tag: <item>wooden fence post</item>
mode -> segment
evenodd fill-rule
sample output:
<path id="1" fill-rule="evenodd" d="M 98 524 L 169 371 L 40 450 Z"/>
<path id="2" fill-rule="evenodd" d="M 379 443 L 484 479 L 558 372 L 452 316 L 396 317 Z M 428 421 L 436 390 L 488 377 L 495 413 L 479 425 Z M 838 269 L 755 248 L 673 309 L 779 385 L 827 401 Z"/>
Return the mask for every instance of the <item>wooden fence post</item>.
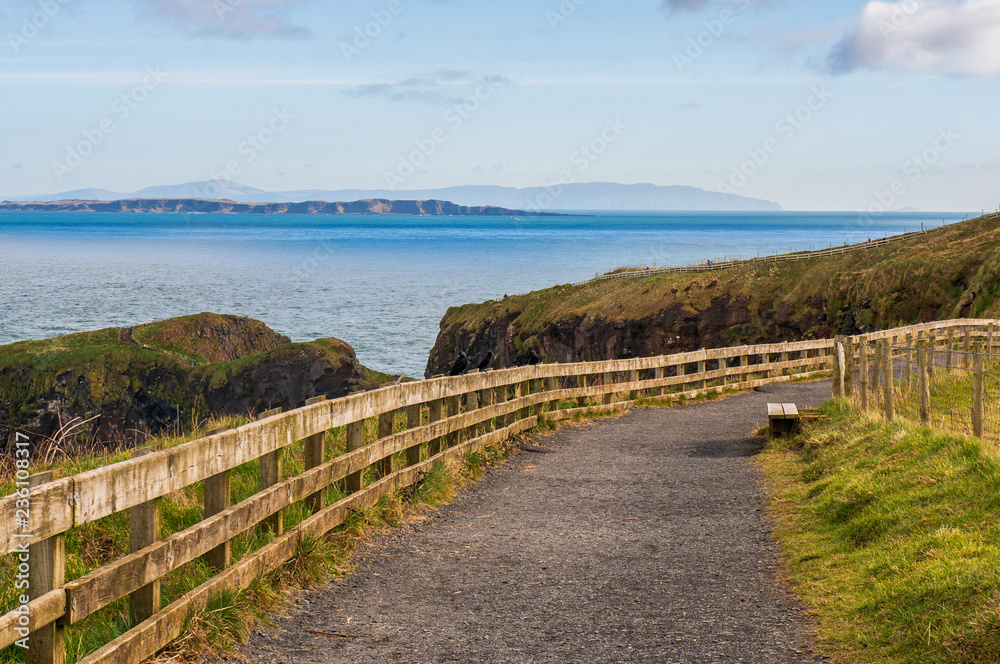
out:
<path id="1" fill-rule="evenodd" d="M 603 385 L 608 388 L 613 385 L 613 374 L 610 372 L 605 372 L 603 378 Z M 613 402 L 613 393 L 608 389 L 604 391 L 603 398 L 603 402 L 606 406 Z"/>
<path id="2" fill-rule="evenodd" d="M 415 404 L 407 407 L 407 428 L 412 429 L 421 426 L 422 414 L 422 408 L 421 404 Z M 420 445 L 418 444 L 406 449 L 406 464 L 408 467 L 420 463 Z"/>
<path id="3" fill-rule="evenodd" d="M 977 437 L 982 437 L 984 432 L 984 396 L 985 388 L 984 363 L 983 348 L 981 342 L 975 344 L 973 360 L 974 378 L 973 410 L 972 414 L 973 426 L 973 435 Z"/>
<path id="4" fill-rule="evenodd" d="M 845 398 L 844 380 L 845 376 L 845 355 L 843 337 L 839 337 L 835 343 L 833 389 L 833 396 L 837 398 Z"/>
<path id="5" fill-rule="evenodd" d="M 204 514 L 206 518 L 227 509 L 231 506 L 231 471 L 224 471 L 206 479 L 204 485 Z M 228 540 L 204 554 L 203 559 L 206 563 L 215 569 L 221 571 L 229 568 L 231 556 L 231 542 Z M 229 426 L 208 431 L 206 435 L 210 436 L 228 430 Z"/>
<path id="6" fill-rule="evenodd" d="M 364 432 L 365 424 L 364 420 L 349 423 L 346 427 L 346 451 L 351 452 L 363 447 L 364 443 Z M 346 476 L 345 489 L 345 494 L 351 494 L 357 492 L 362 488 L 363 476 L 363 471 L 357 471 Z"/>
<path id="7" fill-rule="evenodd" d="M 37 599 L 48 592 L 64 585 L 66 560 L 65 545 L 65 534 L 61 533 L 29 546 L 28 594 L 31 599 Z M 65 664 L 65 647 L 64 628 L 57 621 L 39 628 L 30 634 L 29 648 L 25 652 L 25 664 Z M 32 475 L 28 478 L 29 490 L 41 485 L 60 478 L 62 474 L 62 470 L 52 470 Z M 36 514 L 42 518 L 46 517 L 40 507 L 30 504 L 30 514 Z"/>
<path id="8" fill-rule="evenodd" d="M 661 380 L 664 376 L 664 367 L 655 367 L 653 375 L 654 380 Z M 664 392 L 664 388 L 662 386 L 658 386 L 651 390 L 651 396 L 662 396 Z"/>
<path id="9" fill-rule="evenodd" d="M 531 379 L 524 381 L 518 385 L 518 397 L 528 397 L 532 392 L 532 382 Z M 531 407 L 525 406 L 518 411 L 518 419 L 525 419 L 531 416 Z"/>
<path id="10" fill-rule="evenodd" d="M 304 469 L 309 470 L 323 464 L 325 460 L 325 445 L 326 431 L 305 438 L 303 452 Z M 321 490 L 307 497 L 304 502 L 313 513 L 323 508 L 323 491 Z M 307 400 L 305 405 L 309 406 L 326 401 L 326 396 L 322 395 Z"/>
<path id="11" fill-rule="evenodd" d="M 970 367 L 970 356 L 971 334 L 971 329 L 967 326 L 963 326 L 964 333 L 963 350 L 963 367 L 967 369 Z"/>
<path id="12" fill-rule="evenodd" d="M 697 365 L 697 372 L 700 374 L 704 374 L 706 371 L 706 360 L 700 360 Z M 698 382 L 700 390 L 705 390 L 707 387 L 707 380 L 704 379 Z"/>
<path id="13" fill-rule="evenodd" d="M 450 418 L 461 414 L 461 396 L 457 395 L 447 399 L 447 416 Z M 446 440 L 447 448 L 452 448 L 458 445 L 461 441 L 461 434 L 460 430 L 455 430 L 446 435 Z"/>
<path id="14" fill-rule="evenodd" d="M 953 366 L 954 336 L 954 327 L 948 327 L 947 334 L 946 368 L 950 371 Z"/>
<path id="15" fill-rule="evenodd" d="M 443 399 L 436 399 L 428 403 L 429 417 L 429 422 L 432 423 L 442 420 L 444 407 Z M 428 456 L 433 457 L 441 452 L 442 439 L 439 437 L 428 441 Z"/>
<path id="16" fill-rule="evenodd" d="M 588 383 L 586 375 L 579 375 L 578 378 L 578 386 L 581 388 L 586 388 Z M 586 405 L 587 401 L 587 397 L 583 396 L 577 398 L 577 404 L 581 407 Z"/>
<path id="17" fill-rule="evenodd" d="M 988 354 L 993 354 L 993 346 L 994 330 L 995 324 L 991 323 L 987 327 L 987 343 L 985 352 Z"/>
<path id="18" fill-rule="evenodd" d="M 547 379 L 547 387 L 549 392 L 554 392 L 560 389 L 560 378 L 554 376 Z M 548 409 L 550 413 L 559 410 L 559 399 L 554 399 L 548 402 Z"/>
<path id="19" fill-rule="evenodd" d="M 378 426 L 377 439 L 382 439 L 390 436 L 394 433 L 395 417 L 395 411 L 378 414 Z M 392 454 L 377 461 L 374 465 L 374 479 L 378 480 L 392 474 Z"/>
<path id="20" fill-rule="evenodd" d="M 850 337 L 845 337 L 845 366 L 844 370 L 845 380 L 845 397 L 851 397 L 854 395 L 853 384 L 855 372 L 855 345 Z"/>
<path id="21" fill-rule="evenodd" d="M 264 490 L 281 481 L 283 472 L 283 459 L 284 449 L 280 448 L 259 458 L 259 489 Z M 261 522 L 271 529 L 275 536 L 283 534 L 283 509 Z M 282 408 L 275 408 L 261 414 L 260 420 L 282 413 Z"/>
<path id="22" fill-rule="evenodd" d="M 481 396 L 480 401 L 481 407 L 487 407 L 494 404 L 495 390 L 492 388 L 487 388 L 481 391 Z M 494 423 L 492 418 L 481 423 L 481 430 L 484 434 L 494 430 Z"/>
<path id="23" fill-rule="evenodd" d="M 160 499 L 154 499 L 129 509 L 130 529 L 130 553 L 134 553 L 154 543 L 160 536 Z M 147 619 L 160 610 L 160 581 L 156 580 L 129 594 L 129 608 L 130 624 L 134 627 Z M 133 450 L 131 458 L 139 458 L 160 450 L 157 445 Z"/>
<path id="24" fill-rule="evenodd" d="M 870 396 L 880 388 L 882 384 L 882 373 L 881 360 L 882 356 L 880 348 L 881 348 L 881 344 L 880 340 L 874 340 L 874 345 L 873 352 L 874 360 L 872 366 L 872 375 L 869 387 L 872 392 L 870 392 Z"/>
<path id="25" fill-rule="evenodd" d="M 635 384 L 639 382 L 639 374 L 638 370 L 631 370 L 629 373 L 629 383 Z M 631 389 L 629 396 L 629 400 L 634 401 L 638 399 L 639 395 L 639 390 L 635 389 Z"/>
<path id="26" fill-rule="evenodd" d="M 883 338 L 880 343 L 882 380 L 884 411 L 885 420 L 891 423 L 894 419 L 894 375 L 892 355 L 892 349 L 889 338 Z"/>
<path id="27" fill-rule="evenodd" d="M 928 363 L 928 342 L 918 342 L 917 359 L 917 377 L 920 407 L 920 414 L 921 422 L 926 425 L 930 423 L 930 367 Z"/>
<path id="28" fill-rule="evenodd" d="M 466 408 L 467 412 L 472 412 L 479 409 L 479 392 L 474 390 L 466 394 Z M 478 423 L 469 425 L 465 430 L 465 437 L 468 439 L 476 438 L 480 427 Z"/>
<path id="29" fill-rule="evenodd" d="M 904 386 L 907 391 L 910 389 L 911 383 L 912 364 L 913 356 L 912 347 L 913 341 L 912 334 L 907 333 L 905 342 L 906 348 L 903 381 Z"/>
<path id="30" fill-rule="evenodd" d="M 518 389 L 518 385 L 504 385 L 498 389 L 498 395 L 497 399 L 499 403 L 511 401 L 517 397 Z M 517 411 L 512 411 L 501 418 L 504 427 L 508 427 L 514 424 L 517 419 Z"/>
<path id="31" fill-rule="evenodd" d="M 744 354 L 740 356 L 740 366 L 749 369 L 749 359 L 750 359 L 748 354 Z M 744 383 L 749 381 L 750 374 L 748 370 L 741 374 L 741 378 L 740 382 Z"/>
<path id="32" fill-rule="evenodd" d="M 867 336 L 862 336 L 859 341 L 860 377 L 860 399 L 862 411 L 867 411 L 869 403 L 869 382 L 870 378 L 868 353 L 869 351 L 869 344 Z"/>

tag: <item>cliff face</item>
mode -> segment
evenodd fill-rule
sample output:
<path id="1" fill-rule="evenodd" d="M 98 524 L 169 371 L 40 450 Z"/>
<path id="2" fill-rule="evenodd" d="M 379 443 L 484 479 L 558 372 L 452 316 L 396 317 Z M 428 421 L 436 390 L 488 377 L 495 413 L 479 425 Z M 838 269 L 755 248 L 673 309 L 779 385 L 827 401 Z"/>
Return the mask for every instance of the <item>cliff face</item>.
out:
<path id="1" fill-rule="evenodd" d="M 128 442 L 145 433 L 156 434 L 180 424 L 184 428 L 215 414 L 248 414 L 279 407 L 287 410 L 303 405 L 306 399 L 320 395 L 336 398 L 361 388 L 365 373 L 348 343 L 335 339 L 322 339 L 311 343 L 293 344 L 258 321 L 239 317 L 202 314 L 129 328 L 116 328 L 0 347 L 0 425 L 19 427 L 50 437 L 72 418 L 93 419 L 85 431 L 89 440 Z"/>
<path id="2" fill-rule="evenodd" d="M 239 203 L 227 200 L 185 199 L 124 199 L 113 201 L 83 201 L 77 200 L 31 203 L 19 203 L 7 202 L 0 203 L 0 210 L 9 211 L 132 212 L 155 213 L 195 213 L 262 214 L 382 215 L 493 216 L 526 216 L 528 212 L 491 206 L 460 206 L 447 201 L 431 200 L 424 201 L 372 199 L 350 202 L 309 201 L 300 203 Z M 543 212 L 541 216 L 561 216 Z"/>
<path id="3" fill-rule="evenodd" d="M 572 362 L 648 356 L 749 343 L 767 343 L 863 333 L 897 325 L 957 317 L 1000 315 L 996 297 L 1000 287 L 1000 232 L 995 219 L 979 219 L 939 229 L 910 240 L 828 258 L 741 267 L 710 273 L 663 274 L 640 278 L 600 281 L 580 286 L 561 286 L 513 297 L 449 309 L 441 323 L 440 333 L 428 361 L 426 376 L 445 373 L 461 349 L 474 358 L 491 349 L 497 354 L 495 368 L 525 363 L 529 349 L 535 349 L 546 362 Z"/>

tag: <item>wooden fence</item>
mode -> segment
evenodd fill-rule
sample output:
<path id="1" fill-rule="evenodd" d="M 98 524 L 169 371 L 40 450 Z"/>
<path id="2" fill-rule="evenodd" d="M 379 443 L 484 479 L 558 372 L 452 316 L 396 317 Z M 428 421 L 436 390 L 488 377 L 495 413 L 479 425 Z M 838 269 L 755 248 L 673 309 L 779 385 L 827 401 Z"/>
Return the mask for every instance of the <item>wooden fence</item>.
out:
<path id="1" fill-rule="evenodd" d="M 400 384 L 332 400 L 319 399 L 289 413 L 268 413 L 257 421 L 164 450 L 136 452 L 131 459 L 64 478 L 51 473 L 30 477 L 30 488 L 0 499 L 0 553 L 12 553 L 30 561 L 30 603 L 0 618 L 0 647 L 7 647 L 30 632 L 29 664 L 63 664 L 64 629 L 127 595 L 133 628 L 79 661 L 89 664 L 134 664 L 148 658 L 182 634 L 187 618 L 223 589 L 247 586 L 256 576 L 275 569 L 295 555 L 301 536 L 321 537 L 345 521 L 351 512 L 373 504 L 382 496 L 417 483 L 431 467 L 536 427 L 540 416 L 559 421 L 583 412 L 612 412 L 629 407 L 639 398 L 670 400 L 815 376 L 839 367 L 834 339 L 706 350 L 658 357 L 586 363 L 539 365 Z M 131 514 L 131 554 L 66 583 L 65 579 L 65 536 L 71 529 L 126 510 Z M 158 499 L 198 482 L 205 482 L 204 519 L 189 528 L 159 540 Z M 166 574 L 201 556 L 219 571 L 206 582 L 161 609 L 158 584 Z M 230 472 L 253 459 L 260 462 L 260 491 L 236 505 L 231 504 Z M 228 544 L 234 537 L 265 521 L 277 533 L 274 540 L 232 563 Z M 296 441 L 304 441 L 304 473 L 284 479 L 282 455 Z M 346 426 L 347 452 L 330 460 L 324 448 L 327 430 Z M 304 501 L 312 514 L 285 532 L 282 510 Z M 349 495 L 334 504 L 323 505 L 323 489 L 342 481 Z M 364 422 L 377 418 L 379 439 L 363 445 Z M 987 324 L 993 321 L 950 321 L 931 325 L 932 330 Z M 14 518 L 26 497 L 32 518 L 29 524 Z M 394 433 L 395 414 L 405 413 L 407 429 Z M 373 466 L 372 483 L 364 485 L 365 469 Z"/>
<path id="2" fill-rule="evenodd" d="M 987 394 L 987 376 L 999 377 L 988 363 L 1000 363 L 1000 358 L 994 354 L 1000 341 L 1000 328 L 995 321 L 960 320 L 944 327 L 935 323 L 851 337 L 837 337 L 833 395 L 852 398 L 862 410 L 879 410 L 889 422 L 901 414 L 926 424 L 932 424 L 932 385 L 949 381 L 958 387 L 947 405 L 952 418 L 962 421 L 961 432 L 980 437 L 997 438 L 1000 433 L 1000 417 L 995 416 L 1000 405 Z M 953 417 L 956 409 L 966 410 L 957 418 Z M 986 430 L 987 419 L 992 420 L 990 430 Z"/>

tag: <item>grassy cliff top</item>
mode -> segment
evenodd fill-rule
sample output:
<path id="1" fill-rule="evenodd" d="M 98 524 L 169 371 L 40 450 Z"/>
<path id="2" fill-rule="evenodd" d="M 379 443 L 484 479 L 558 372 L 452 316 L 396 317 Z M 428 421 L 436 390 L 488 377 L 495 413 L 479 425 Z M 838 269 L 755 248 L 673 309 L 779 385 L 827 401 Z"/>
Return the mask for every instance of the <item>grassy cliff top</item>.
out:
<path id="1" fill-rule="evenodd" d="M 792 308 L 825 307 L 828 316 L 835 319 L 837 310 L 864 303 L 882 325 L 961 316 L 999 314 L 995 301 L 1000 271 L 1000 225 L 996 217 L 984 217 L 939 228 L 912 239 L 832 257 L 738 267 L 707 273 L 672 273 L 635 278 L 599 281 L 579 286 L 562 285 L 517 296 L 450 308 L 442 322 L 442 329 L 458 326 L 472 331 L 496 320 L 514 320 L 521 335 L 537 334 L 550 324 L 592 317 L 609 321 L 632 321 L 650 317 L 666 309 L 676 308 L 703 311 L 717 298 L 743 299 L 749 308 Z"/>
<path id="2" fill-rule="evenodd" d="M 103 354 L 128 348 L 153 354 L 168 356 L 188 364 L 204 364 L 220 362 L 232 362 L 244 357 L 271 351 L 290 340 L 267 327 L 263 322 L 245 317 L 207 313 L 202 313 L 149 323 L 127 328 L 112 328 L 64 335 L 48 339 L 18 342 L 0 347 L 0 366 L 34 364 L 45 357 L 59 357 L 62 362 L 92 359 Z"/>

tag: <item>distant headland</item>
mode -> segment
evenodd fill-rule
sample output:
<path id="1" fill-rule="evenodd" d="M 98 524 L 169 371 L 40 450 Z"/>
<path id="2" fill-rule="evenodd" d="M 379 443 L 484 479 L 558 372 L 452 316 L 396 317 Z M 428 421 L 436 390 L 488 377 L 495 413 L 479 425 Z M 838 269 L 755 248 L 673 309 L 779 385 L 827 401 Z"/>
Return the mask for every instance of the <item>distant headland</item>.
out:
<path id="1" fill-rule="evenodd" d="M 440 200 L 402 200 L 370 199 L 347 202 L 310 201 L 302 202 L 242 203 L 229 200 L 217 200 L 193 198 L 139 198 L 109 201 L 87 200 L 64 200 L 48 202 L 17 202 L 5 201 L 0 204 L 0 211 L 36 211 L 170 213 L 261 214 L 369 215 L 485 216 L 572 216 L 558 213 L 529 212 L 493 206 L 463 206 Z"/>

